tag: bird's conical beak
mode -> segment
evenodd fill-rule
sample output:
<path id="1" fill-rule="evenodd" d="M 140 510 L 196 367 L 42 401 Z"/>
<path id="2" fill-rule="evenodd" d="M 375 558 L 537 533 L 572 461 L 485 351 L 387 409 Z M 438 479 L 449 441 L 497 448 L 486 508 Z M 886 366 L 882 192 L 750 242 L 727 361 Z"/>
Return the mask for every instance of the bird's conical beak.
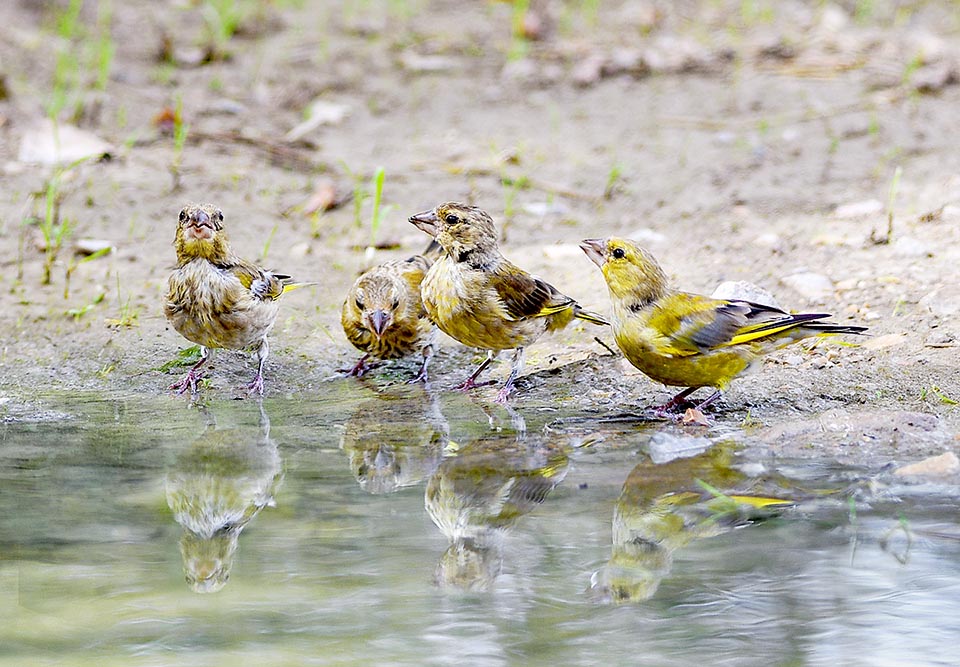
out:
<path id="1" fill-rule="evenodd" d="M 439 221 L 434 210 L 423 212 L 410 216 L 409 221 L 423 231 L 431 236 L 435 237 L 438 230 L 437 222 Z"/>
<path id="2" fill-rule="evenodd" d="M 201 209 L 196 209 L 191 215 L 190 219 L 195 225 L 202 226 L 210 226 L 210 217 L 205 211 Z"/>
<path id="3" fill-rule="evenodd" d="M 189 218 L 184 225 L 184 230 L 188 239 L 210 240 L 214 236 L 215 226 L 208 213 L 200 209 L 192 212 Z"/>
<path id="4" fill-rule="evenodd" d="M 383 333 L 390 323 L 390 314 L 383 310 L 374 310 L 369 316 L 369 323 L 373 332 L 378 338 L 382 337 Z"/>
<path id="5" fill-rule="evenodd" d="M 580 246 L 590 260 L 594 262 L 597 266 L 602 268 L 605 261 L 605 254 L 606 243 L 604 239 L 586 239 L 581 242 Z"/>

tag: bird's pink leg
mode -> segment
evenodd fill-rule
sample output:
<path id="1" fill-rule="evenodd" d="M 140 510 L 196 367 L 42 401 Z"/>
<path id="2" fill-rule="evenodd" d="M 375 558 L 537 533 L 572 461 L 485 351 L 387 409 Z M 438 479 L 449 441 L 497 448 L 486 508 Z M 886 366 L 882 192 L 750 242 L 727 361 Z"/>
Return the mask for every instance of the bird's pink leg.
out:
<path id="1" fill-rule="evenodd" d="M 677 414 L 677 411 L 687 403 L 685 399 L 698 388 L 696 387 L 688 387 L 677 394 L 666 403 L 659 406 L 655 406 L 649 409 L 657 416 L 662 418 L 671 416 Z"/>
<path id="2" fill-rule="evenodd" d="M 192 395 L 197 393 L 197 381 L 203 377 L 202 373 L 197 370 L 206 363 L 210 355 L 209 350 L 204 346 L 200 346 L 201 358 L 193 365 L 185 376 L 180 380 L 170 385 L 168 388 L 175 391 L 179 394 L 184 393 L 189 387 Z"/>
<path id="3" fill-rule="evenodd" d="M 244 387 L 251 393 L 255 393 L 262 396 L 264 392 L 264 385 L 263 370 L 266 359 L 269 353 L 269 346 L 265 336 L 257 350 L 258 366 L 257 372 L 253 380 Z"/>
<path id="4" fill-rule="evenodd" d="M 524 367 L 524 348 L 520 347 L 515 350 L 511 371 L 505 383 L 498 393 L 496 399 L 496 403 L 505 404 L 513 390 L 515 381 Z"/>
<path id="5" fill-rule="evenodd" d="M 373 365 L 367 365 L 367 361 L 371 355 L 369 354 L 364 354 L 352 368 L 348 369 L 339 369 L 348 377 L 362 377 Z"/>
<path id="6" fill-rule="evenodd" d="M 408 380 L 407 384 L 413 384 L 427 381 L 427 368 L 429 363 L 432 358 L 434 351 L 433 345 L 427 345 L 423 347 L 422 353 L 423 355 L 423 360 L 418 373 L 414 378 Z"/>
<path id="7" fill-rule="evenodd" d="M 493 351 L 489 351 L 487 357 L 467 379 L 462 383 L 453 388 L 457 391 L 468 391 L 476 387 L 482 386 L 490 383 L 491 382 L 477 383 L 476 378 L 489 366 L 493 359 Z"/>

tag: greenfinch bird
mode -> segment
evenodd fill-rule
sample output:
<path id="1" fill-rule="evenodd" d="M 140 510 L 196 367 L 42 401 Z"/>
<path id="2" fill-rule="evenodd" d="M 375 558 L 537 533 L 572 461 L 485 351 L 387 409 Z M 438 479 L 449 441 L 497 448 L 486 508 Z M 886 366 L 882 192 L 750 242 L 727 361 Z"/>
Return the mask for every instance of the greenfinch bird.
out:
<path id="1" fill-rule="evenodd" d="M 184 573 L 187 582 L 196 593 L 211 593 L 221 590 L 229 580 L 241 532 L 264 507 L 274 507 L 276 495 L 283 481 L 283 467 L 277 444 L 270 436 L 270 420 L 260 404 L 259 427 L 218 428 L 214 416 L 205 410 L 206 428 L 196 440 L 180 452 L 165 481 L 167 503 L 176 521 L 183 529 L 180 544 Z"/>
<path id="2" fill-rule="evenodd" d="M 449 442 L 449 424 L 442 414 L 435 394 L 427 390 L 427 385 L 415 385 L 402 390 L 379 393 L 374 397 L 357 403 L 353 413 L 344 425 L 339 447 L 349 458 L 350 467 L 360 488 L 371 494 L 389 494 L 404 488 L 420 484 L 431 475 L 443 459 L 445 448 Z"/>
<path id="3" fill-rule="evenodd" d="M 269 352 L 267 335 L 274 325 L 279 311 L 278 299 L 286 292 L 310 283 L 294 283 L 289 276 L 269 271 L 234 254 L 224 230 L 222 212 L 211 204 L 189 204 L 181 210 L 174 243 L 177 256 L 177 267 L 170 276 L 164 311 L 167 319 L 177 332 L 190 341 L 201 346 L 201 357 L 183 379 L 169 387 L 182 393 L 188 388 L 195 394 L 201 368 L 209 359 L 211 349 L 222 348 L 255 352 L 258 360 L 257 374 L 246 388 L 258 394 L 263 394 L 263 368 Z"/>
<path id="4" fill-rule="evenodd" d="M 534 449 L 508 438 L 494 437 L 469 443 L 443 460 L 427 481 L 424 496 L 425 507 L 429 516 L 448 540 L 449 544 L 435 570 L 435 581 L 439 587 L 474 591 L 490 589 L 501 572 L 507 535 L 520 517 L 531 512 L 545 501 L 549 493 L 561 483 L 567 474 L 569 463 L 566 451 L 560 445 L 548 444 Z"/>
<path id="5" fill-rule="evenodd" d="M 791 314 L 776 308 L 746 301 L 717 299 L 678 291 L 670 287 L 664 272 L 652 255 L 631 240 L 612 238 L 583 240 L 581 247 L 590 259 L 601 268 L 612 302 L 612 324 L 616 342 L 628 361 L 649 377 L 665 385 L 687 387 L 657 411 L 667 413 L 683 405 L 687 396 L 700 387 L 713 387 L 715 391 L 695 406 L 701 408 L 716 400 L 734 378 L 742 374 L 767 353 L 808 337 L 838 334 L 856 334 L 866 331 L 865 327 L 840 325 L 821 322 L 829 314 Z"/>
<path id="6" fill-rule="evenodd" d="M 410 382 L 426 381 L 428 364 L 433 356 L 436 338 L 436 329 L 423 307 L 420 294 L 421 282 L 438 254 L 439 246 L 432 242 L 424 253 L 404 260 L 387 261 L 363 273 L 352 286 L 342 306 L 341 323 L 347 340 L 364 354 L 354 367 L 346 372 L 349 376 L 361 377 L 370 367 L 366 362 L 371 356 L 380 359 L 397 359 L 419 351 L 422 355 L 422 363 L 418 374 Z"/>
<path id="7" fill-rule="evenodd" d="M 786 481 L 775 477 L 764 479 L 747 477 L 735 464 L 734 449 L 728 444 L 717 444 L 698 454 L 661 462 L 646 461 L 637 465 L 628 475 L 614 509 L 612 527 L 612 552 L 609 561 L 591 576 L 591 596 L 598 601 L 616 604 L 645 601 L 653 596 L 660 584 L 670 574 L 676 552 L 696 541 L 721 535 L 778 514 L 797 503 L 791 500 L 757 495 L 755 491 L 773 487 L 781 494 Z M 741 494 L 740 488 L 748 489 L 749 494 Z"/>
<path id="8" fill-rule="evenodd" d="M 576 317 L 600 325 L 608 324 L 600 315 L 583 310 L 575 300 L 561 293 L 553 286 L 521 269 L 503 257 L 498 246 L 497 232 L 493 220 L 486 212 L 476 207 L 449 201 L 410 217 L 410 222 L 433 237 L 442 249 L 441 255 L 429 270 L 421 285 L 422 301 L 429 317 L 442 331 L 465 345 L 488 350 L 488 357 L 458 389 L 467 390 L 477 386 L 476 379 L 491 362 L 495 353 L 507 349 L 515 349 L 511 371 L 496 400 L 501 403 L 506 401 L 523 366 L 524 348 L 537 340 L 544 332 L 562 329 Z"/>

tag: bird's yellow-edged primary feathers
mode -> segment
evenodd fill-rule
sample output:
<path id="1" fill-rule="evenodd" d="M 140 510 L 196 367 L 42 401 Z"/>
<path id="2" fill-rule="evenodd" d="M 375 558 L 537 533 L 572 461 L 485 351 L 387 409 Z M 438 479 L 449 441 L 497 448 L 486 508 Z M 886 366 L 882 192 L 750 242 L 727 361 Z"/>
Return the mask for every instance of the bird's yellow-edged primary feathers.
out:
<path id="1" fill-rule="evenodd" d="M 274 325 L 278 312 L 278 300 L 282 294 L 305 284 L 292 282 L 289 276 L 269 271 L 240 258 L 233 253 L 223 227 L 223 212 L 209 204 L 189 204 L 181 210 L 174 243 L 177 256 L 177 268 L 171 273 L 164 311 L 167 319 L 176 330 L 187 339 L 201 346 L 201 359 L 194 365 L 183 379 L 169 387 L 182 393 L 189 387 L 195 394 L 199 368 L 209 359 L 209 349 L 220 348 L 255 351 L 258 359 L 258 371 L 248 389 L 259 394 L 263 393 L 263 369 L 269 350 L 266 335 Z"/>
<path id="2" fill-rule="evenodd" d="M 348 341 L 365 354 L 347 374 L 359 377 L 368 369 L 366 362 L 371 356 L 381 359 L 395 359 L 420 351 L 423 359 L 419 373 L 411 382 L 426 381 L 427 367 L 434 351 L 436 328 L 429 319 L 422 305 L 420 289 L 424 277 L 438 254 L 439 247 L 432 241 L 427 250 L 408 259 L 387 261 L 363 273 L 352 286 L 342 307 L 340 320 Z"/>
<path id="3" fill-rule="evenodd" d="M 653 379 L 667 385 L 687 387 L 663 408 L 676 408 L 685 397 L 701 386 L 718 390 L 698 405 L 703 406 L 716 399 L 729 383 L 765 354 L 806 337 L 866 331 L 864 327 L 838 325 L 821 322 L 828 314 L 790 314 L 776 308 L 741 300 L 721 300 L 677 291 L 669 287 L 665 274 L 653 256 L 631 240 L 612 238 L 584 240 L 580 245 L 588 257 L 600 267 L 608 287 L 612 303 L 612 323 L 616 342 L 625 356 L 634 366 Z"/>
<path id="4" fill-rule="evenodd" d="M 468 389 L 474 387 L 476 378 L 490 363 L 493 353 L 506 349 L 516 349 L 511 374 L 496 398 L 500 403 L 506 400 L 523 365 L 523 349 L 538 339 L 544 332 L 560 329 L 577 317 L 597 324 L 607 324 L 600 316 L 583 310 L 575 301 L 541 279 L 531 275 L 505 259 L 500 252 L 494 222 L 486 212 L 476 207 L 453 202 L 439 204 L 435 209 L 412 216 L 409 221 L 436 239 L 443 251 L 426 275 L 421 286 L 423 304 L 431 320 L 443 331 L 465 345 L 490 350 L 490 356 L 459 388 Z"/>

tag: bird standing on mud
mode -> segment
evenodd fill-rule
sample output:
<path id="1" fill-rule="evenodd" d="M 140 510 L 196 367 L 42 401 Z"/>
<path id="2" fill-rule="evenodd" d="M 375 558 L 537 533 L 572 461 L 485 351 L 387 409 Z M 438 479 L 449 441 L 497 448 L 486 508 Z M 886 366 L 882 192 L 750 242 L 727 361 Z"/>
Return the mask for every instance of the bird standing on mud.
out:
<path id="1" fill-rule="evenodd" d="M 269 351 L 267 335 L 275 323 L 279 309 L 277 301 L 284 292 L 307 284 L 292 282 L 289 276 L 268 271 L 234 254 L 224 231 L 222 211 L 209 204 L 189 204 L 181 210 L 174 243 L 177 256 L 177 267 L 169 278 L 169 288 L 164 309 L 166 317 L 176 331 L 192 342 L 201 345 L 201 357 L 183 379 L 169 387 L 182 393 L 188 388 L 196 394 L 199 369 L 209 358 L 211 348 L 222 348 L 255 351 L 258 361 L 257 374 L 246 389 L 258 394 L 263 394 L 263 367 Z"/>
<path id="2" fill-rule="evenodd" d="M 434 352 L 436 329 L 424 310 L 420 293 L 421 282 L 438 254 L 439 246 L 432 242 L 425 252 L 405 260 L 387 261 L 367 271 L 358 278 L 350 289 L 341 311 L 341 323 L 347 339 L 364 354 L 354 367 L 348 371 L 348 375 L 360 377 L 369 369 L 367 361 L 371 356 L 381 359 L 395 359 L 420 351 L 423 359 L 419 372 L 410 382 L 427 381 L 427 367 Z"/>
<path id="3" fill-rule="evenodd" d="M 700 387 L 712 387 L 716 391 L 695 406 L 701 408 L 716 400 L 733 379 L 740 375 L 765 354 L 807 337 L 864 332 L 866 327 L 839 325 L 819 322 L 828 314 L 790 314 L 776 308 L 740 300 L 721 300 L 677 291 L 669 287 L 665 274 L 655 259 L 632 240 L 612 238 L 583 240 L 581 247 L 590 259 L 600 267 L 608 287 L 613 307 L 612 322 L 616 343 L 630 363 L 654 380 L 667 385 L 687 387 L 657 411 L 665 413 L 681 407 L 686 397 Z"/>
<path id="4" fill-rule="evenodd" d="M 431 320 L 444 332 L 465 345 L 489 350 L 488 357 L 458 389 L 467 390 L 476 386 L 476 378 L 491 362 L 495 353 L 505 349 L 515 349 L 512 369 L 496 400 L 501 403 L 506 401 L 523 366 L 524 348 L 537 340 L 544 332 L 561 329 L 575 318 L 602 325 L 608 323 L 600 316 L 583 310 L 575 301 L 544 281 L 522 270 L 503 257 L 498 246 L 496 229 L 490 216 L 480 208 L 452 202 L 410 217 L 410 222 L 433 237 L 444 251 L 424 278 L 421 288 L 423 304 Z"/>

